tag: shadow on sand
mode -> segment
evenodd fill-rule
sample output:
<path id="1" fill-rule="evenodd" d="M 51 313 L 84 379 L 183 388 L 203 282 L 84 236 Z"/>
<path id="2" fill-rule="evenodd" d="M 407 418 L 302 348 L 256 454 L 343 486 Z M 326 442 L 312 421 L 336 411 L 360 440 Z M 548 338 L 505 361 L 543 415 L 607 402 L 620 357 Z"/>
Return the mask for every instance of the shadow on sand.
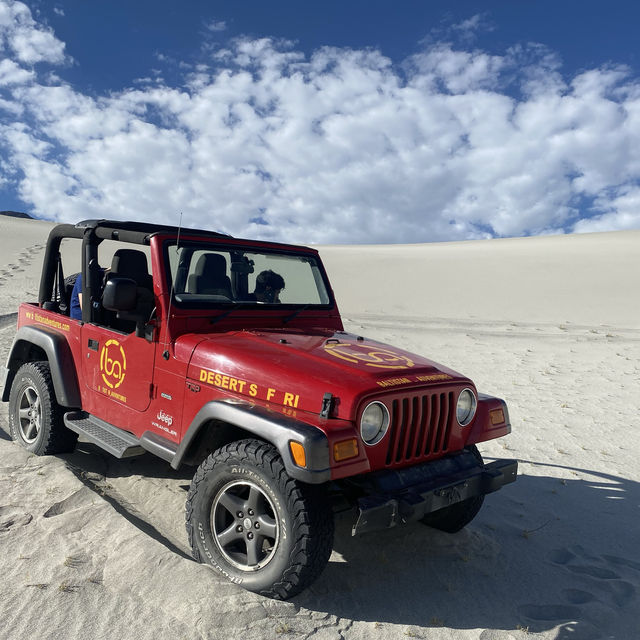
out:
<path id="1" fill-rule="evenodd" d="M 542 632 L 557 628 L 555 639 L 589 640 L 602 637 L 624 638 L 637 636 L 638 590 L 640 586 L 640 552 L 637 547 L 640 483 L 592 470 L 557 466 L 531 461 L 520 461 L 523 472 L 516 483 L 489 497 L 476 520 L 464 530 L 452 536 L 418 524 L 351 538 L 352 511 L 337 515 L 334 552 L 328 566 L 313 586 L 292 600 L 296 606 L 350 620 L 390 623 L 421 628 L 482 629 L 480 640 L 510 638 L 508 631 Z M 138 476 L 138 482 L 161 478 L 186 494 L 193 469 L 172 470 L 167 463 L 150 455 L 118 461 L 91 444 L 81 443 L 75 453 L 61 456 L 84 484 L 101 495 L 135 526 L 184 558 L 186 554 L 158 531 L 151 515 L 167 498 L 150 486 L 148 505 L 137 504 L 132 512 L 117 494 L 106 493 L 101 482 L 112 478 Z"/>
<path id="2" fill-rule="evenodd" d="M 623 638 L 637 635 L 638 590 L 640 586 L 640 554 L 638 550 L 640 483 L 597 472 L 530 462 L 536 473 L 560 471 L 563 478 L 540 475 L 521 475 L 516 483 L 487 498 L 479 517 L 466 529 L 452 536 L 418 524 L 352 539 L 349 520 L 339 516 L 333 560 L 315 585 L 296 599 L 299 605 L 343 618 L 424 627 L 445 626 L 450 628 L 504 630 L 526 629 L 533 633 L 559 627 L 557 638 L 583 640 L 606 636 Z M 589 479 L 563 479 L 576 473 Z"/>
<path id="3" fill-rule="evenodd" d="M 447 627 L 456 629 L 517 630 L 537 632 L 558 628 L 556 639 L 586 640 L 600 637 L 606 628 L 612 637 L 626 637 L 624 629 L 635 629 L 634 607 L 640 587 L 640 558 L 632 531 L 638 532 L 639 483 L 600 472 L 520 460 L 523 472 L 516 483 L 488 497 L 478 518 L 461 533 L 449 535 L 418 524 L 353 538 L 350 531 L 354 512 L 338 514 L 333 556 L 323 574 L 313 586 L 294 599 L 295 604 L 310 610 L 327 613 L 345 619 L 388 623 L 419 627 Z M 165 479 L 186 493 L 194 469 L 172 470 L 168 464 L 150 455 L 117 461 L 91 445 L 83 444 L 69 458 L 70 464 L 106 474 L 108 478 L 136 476 Z M 184 554 L 155 530 L 152 517 L 136 520 L 122 507 L 117 510 L 176 553 Z M 149 492 L 151 502 L 166 498 Z M 153 503 L 140 508 L 153 514 Z"/>

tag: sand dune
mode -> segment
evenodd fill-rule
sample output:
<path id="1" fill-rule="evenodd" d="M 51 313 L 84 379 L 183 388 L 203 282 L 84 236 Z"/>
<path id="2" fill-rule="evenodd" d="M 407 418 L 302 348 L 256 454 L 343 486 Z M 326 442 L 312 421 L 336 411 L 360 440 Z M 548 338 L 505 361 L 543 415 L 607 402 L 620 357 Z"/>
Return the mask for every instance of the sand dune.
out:
<path id="1" fill-rule="evenodd" d="M 404 316 L 434 319 L 516 322 L 600 324 L 633 327 L 640 326 L 638 293 L 640 285 L 640 231 L 622 232 L 399 246 L 395 245 L 344 247 L 337 246 L 323 247 L 323 259 L 329 270 L 335 271 L 334 285 L 341 308 L 345 313 Z"/>
<path id="2" fill-rule="evenodd" d="M 640 489 L 640 435 L 636 426 L 640 401 L 640 232 L 429 245 L 320 248 L 349 329 L 427 355 L 471 376 L 481 390 L 507 398 L 514 430 L 508 438 L 481 446 L 484 457 L 518 457 L 521 474 L 517 482 L 487 499 L 482 512 L 466 530 L 452 536 L 418 525 L 352 539 L 346 518 L 339 518 L 334 551 L 327 569 L 313 587 L 290 602 L 280 604 L 240 590 L 189 559 L 182 513 L 190 476 L 150 456 L 119 461 L 85 443 L 70 455 L 42 458 L 27 454 L 0 431 L 0 639 L 34 638 L 230 638 L 408 638 L 504 640 L 518 638 L 640 638 L 640 553 L 638 549 Z M 0 217 L 0 361 L 4 363 L 12 340 L 18 302 L 36 297 L 48 223 Z M 6 405 L 0 405 L 0 426 L 6 431 Z"/>

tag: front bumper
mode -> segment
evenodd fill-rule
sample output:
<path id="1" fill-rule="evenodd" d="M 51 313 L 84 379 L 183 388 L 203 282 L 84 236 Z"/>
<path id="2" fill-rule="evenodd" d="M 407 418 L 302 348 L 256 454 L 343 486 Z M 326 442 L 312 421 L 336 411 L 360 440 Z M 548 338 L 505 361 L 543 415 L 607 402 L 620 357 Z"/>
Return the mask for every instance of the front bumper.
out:
<path id="1" fill-rule="evenodd" d="M 500 460 L 484 465 L 468 450 L 454 456 L 395 471 L 382 471 L 363 476 L 359 486 L 367 495 L 358 499 L 359 516 L 352 528 L 352 535 L 384 529 L 415 521 L 430 513 L 474 497 L 491 493 L 516 480 L 518 464 L 516 460 Z"/>

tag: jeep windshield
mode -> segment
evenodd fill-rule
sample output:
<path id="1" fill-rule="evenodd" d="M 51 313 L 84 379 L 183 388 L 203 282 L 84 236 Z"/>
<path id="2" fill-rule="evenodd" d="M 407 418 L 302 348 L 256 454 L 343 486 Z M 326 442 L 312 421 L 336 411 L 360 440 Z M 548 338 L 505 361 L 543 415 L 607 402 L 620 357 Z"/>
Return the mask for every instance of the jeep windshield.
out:
<path id="1" fill-rule="evenodd" d="M 181 242 L 179 246 L 173 243 L 165 244 L 165 256 L 168 261 L 170 282 L 173 292 L 174 303 L 179 306 L 194 309 L 233 305 L 233 309 L 240 306 L 283 305 L 296 307 L 325 306 L 331 303 L 329 289 L 318 261 L 313 255 L 284 251 L 270 250 L 260 251 L 255 248 L 224 247 L 201 243 Z"/>

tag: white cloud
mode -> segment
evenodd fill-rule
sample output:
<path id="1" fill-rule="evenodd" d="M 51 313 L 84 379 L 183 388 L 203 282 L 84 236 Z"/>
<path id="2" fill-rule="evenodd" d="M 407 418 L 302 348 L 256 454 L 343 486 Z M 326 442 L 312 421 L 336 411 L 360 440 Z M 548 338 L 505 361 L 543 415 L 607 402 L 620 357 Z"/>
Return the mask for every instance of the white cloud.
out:
<path id="1" fill-rule="evenodd" d="M 25 70 L 13 61 L 8 59 L 0 60 L 0 87 L 11 85 L 23 84 L 28 82 L 34 78 L 34 72 L 29 70 Z"/>
<path id="2" fill-rule="evenodd" d="M 31 65 L 39 62 L 60 63 L 64 60 L 64 43 L 57 39 L 51 30 L 35 22 L 28 7 L 24 3 L 10 0 L 3 0 L 0 4 L 0 44 L 3 40 L 6 44 L 2 48 L 10 50 L 19 62 Z"/>
<path id="3" fill-rule="evenodd" d="M 13 100 L 7 100 L 0 97 L 0 110 L 1 110 L 14 116 L 19 116 L 23 111 L 22 107 Z M 3 116 L 0 112 L 0 118 Z"/>
<path id="4" fill-rule="evenodd" d="M 604 194 L 597 199 L 596 206 L 603 213 L 593 218 L 580 220 L 575 225 L 575 232 L 589 232 L 608 231 L 612 229 L 626 230 L 640 228 L 640 186 L 626 186 L 614 190 L 612 194 Z"/>
<path id="5" fill-rule="evenodd" d="M 491 56 L 482 52 L 454 51 L 450 45 L 442 44 L 433 46 L 426 52 L 413 56 L 411 61 L 415 67 L 412 74 L 416 84 L 424 88 L 430 88 L 435 91 L 443 90 L 449 93 L 465 93 L 477 90 L 494 88 L 498 83 L 501 71 L 505 63 L 504 58 L 497 56 Z"/>
<path id="6" fill-rule="evenodd" d="M 400 70 L 378 51 L 323 48 L 306 57 L 290 43 L 266 39 L 237 39 L 215 53 L 208 64 L 185 68 L 182 84 L 172 87 L 158 79 L 117 94 L 91 97 L 51 76 L 38 75 L 26 66 L 25 48 L 0 64 L 0 140 L 17 189 L 36 214 L 69 221 L 95 216 L 174 223 L 182 210 L 185 224 L 218 229 L 238 235 L 300 242 L 406 242 L 638 227 L 640 204 L 640 87 L 628 69 L 612 67 L 588 70 L 572 78 L 562 78 L 558 57 L 541 46 L 513 47 L 502 56 L 435 43 L 410 58 Z M 56 37 L 36 24 L 24 4 L 0 2 L 0 27 L 7 43 L 21 30 L 26 43 L 38 41 L 35 33 Z M 51 53 L 48 62 L 63 61 Z M 585 210 L 592 219 L 579 219 Z"/>
<path id="7" fill-rule="evenodd" d="M 452 34 L 453 33 L 461 43 L 471 43 L 476 37 L 477 32 L 481 31 L 490 32 L 494 30 L 494 26 L 488 18 L 486 14 L 477 14 L 456 24 L 451 27 Z"/>
<path id="8" fill-rule="evenodd" d="M 206 24 L 207 29 L 212 32 L 222 32 L 227 29 L 227 25 L 225 21 L 215 21 L 215 20 Z"/>

